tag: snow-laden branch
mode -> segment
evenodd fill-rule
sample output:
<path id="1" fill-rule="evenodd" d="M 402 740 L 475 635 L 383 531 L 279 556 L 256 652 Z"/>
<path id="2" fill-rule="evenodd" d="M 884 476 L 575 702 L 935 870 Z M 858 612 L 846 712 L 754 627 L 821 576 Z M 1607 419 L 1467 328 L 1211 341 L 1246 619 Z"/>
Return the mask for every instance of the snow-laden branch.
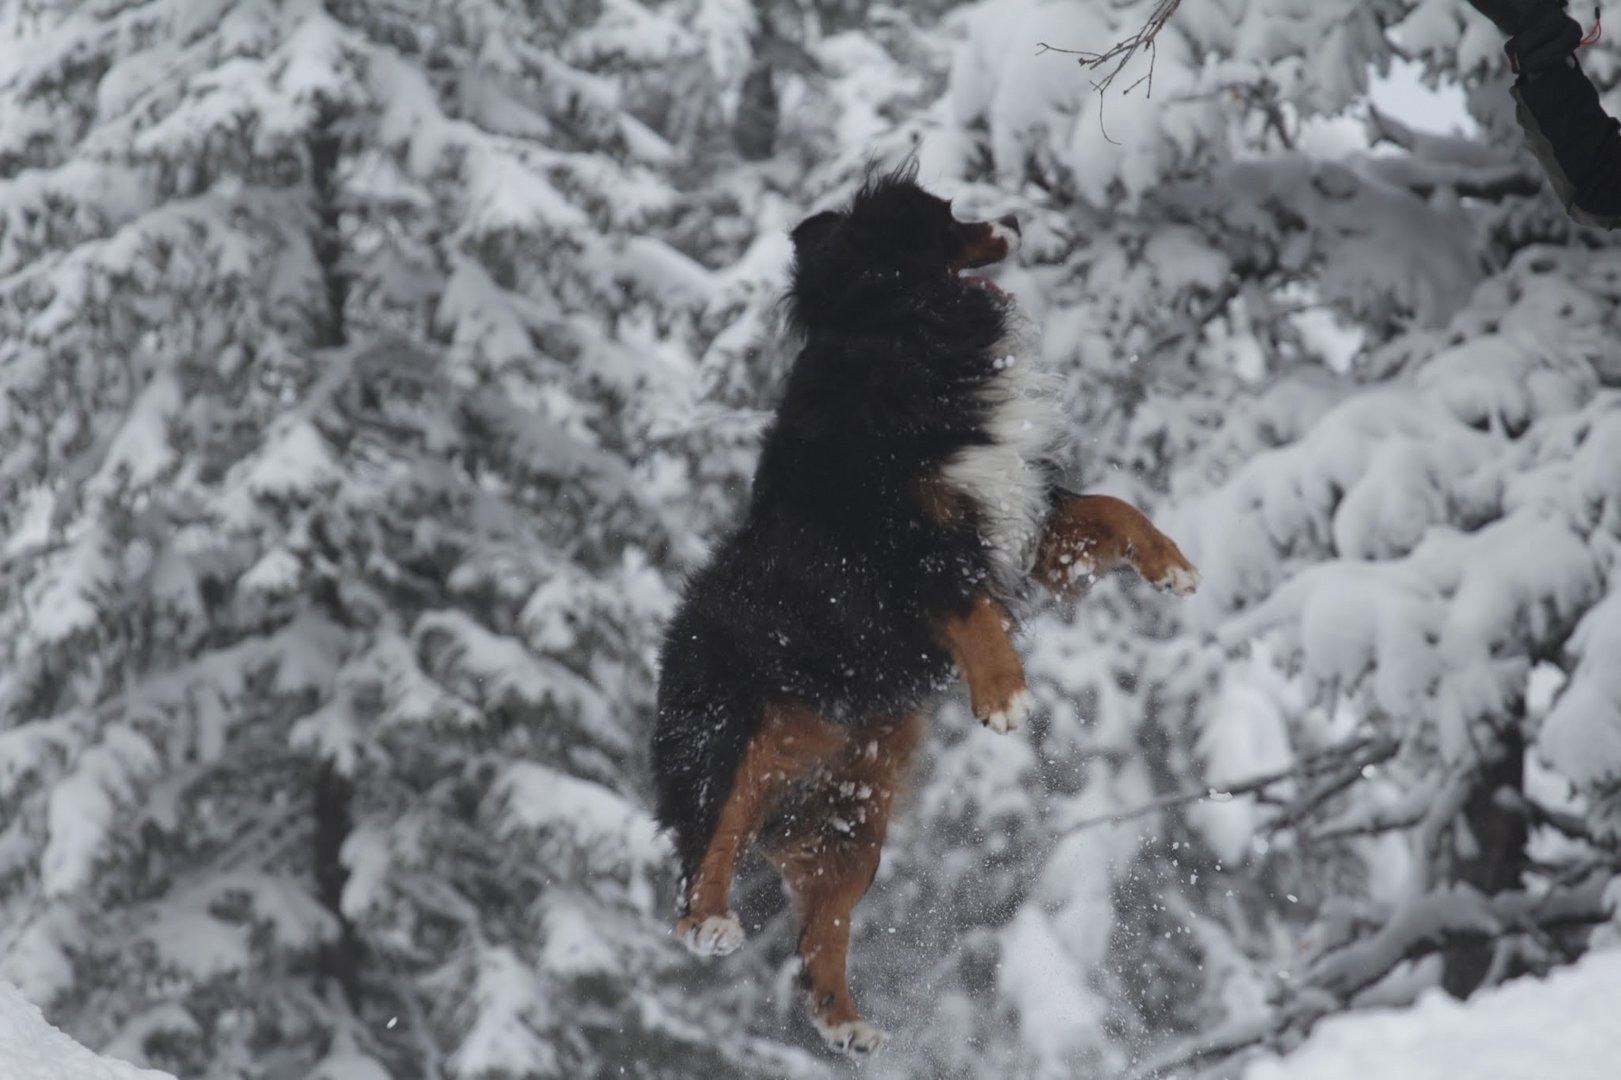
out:
<path id="1" fill-rule="evenodd" d="M 1460 196 L 1494 202 L 1511 197 L 1533 197 L 1541 191 L 1544 183 L 1499 146 L 1471 139 L 1420 132 L 1374 106 L 1369 108 L 1367 120 L 1368 134 L 1372 145 L 1389 144 L 1407 152 L 1401 155 L 1384 155 L 1367 160 L 1367 167 L 1382 180 L 1405 188 L 1423 198 L 1440 189 L 1451 190 Z"/>
<path id="2" fill-rule="evenodd" d="M 1298 983 L 1347 1002 L 1356 994 L 1382 979 L 1401 962 L 1416 959 L 1456 946 L 1489 942 L 1508 935 L 1598 924 L 1610 917 L 1604 896 L 1611 875 L 1594 871 L 1574 885 L 1537 893 L 1517 891 L 1488 896 L 1467 885 L 1454 885 L 1425 894 L 1396 911 L 1371 936 L 1325 952 L 1311 963 Z"/>
<path id="3" fill-rule="evenodd" d="M 113 1058 L 101 1056 L 77 1042 L 46 1020 L 38 1006 L 26 998 L 18 988 L 0 980 L 0 1059 L 5 1062 L 5 1076 L 14 1080 L 174 1080 L 168 1073 L 138 1067 Z"/>
<path id="4" fill-rule="evenodd" d="M 1613 917 L 1604 895 L 1612 877 L 1606 872 L 1594 872 L 1573 884 L 1539 892 L 1517 891 L 1488 896 L 1469 886 L 1453 885 L 1422 895 L 1391 913 L 1367 935 L 1325 950 L 1288 984 L 1288 997 L 1270 1016 L 1224 1027 L 1193 1042 L 1184 1043 L 1149 1061 L 1131 1076 L 1136 1080 L 1166 1075 L 1193 1066 L 1221 1061 L 1255 1047 L 1280 1047 L 1289 1037 L 1305 1035 L 1320 1020 L 1355 1006 L 1355 996 L 1389 976 L 1399 965 L 1460 946 L 1488 943 L 1516 935 L 1542 936 L 1552 932 L 1601 924 Z"/>

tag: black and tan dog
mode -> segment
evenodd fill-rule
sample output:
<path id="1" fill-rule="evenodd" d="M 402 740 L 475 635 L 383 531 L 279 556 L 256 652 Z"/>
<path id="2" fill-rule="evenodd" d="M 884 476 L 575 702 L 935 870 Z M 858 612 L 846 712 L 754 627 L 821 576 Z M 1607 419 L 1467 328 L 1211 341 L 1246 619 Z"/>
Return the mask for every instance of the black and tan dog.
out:
<path id="1" fill-rule="evenodd" d="M 1032 707 L 1021 664 L 1010 639 L 1014 615 L 1036 584 L 1066 595 L 1097 573 L 1128 564 L 1154 584 L 1180 593 L 1193 590 L 1198 577 L 1174 544 L 1129 504 L 1104 496 L 1074 496 L 1055 486 L 1059 424 L 1048 382 L 1020 350 L 1011 300 L 987 280 L 958 272 L 1001 260 L 1018 246 L 1016 220 L 964 223 L 903 171 L 869 181 L 845 211 L 817 214 L 797 227 L 789 313 L 805 341 L 764 444 L 746 518 L 692 578 L 664 640 L 653 756 L 660 822 L 672 832 L 683 870 L 679 934 L 696 953 L 721 956 L 739 947 L 744 933 L 728 902 L 734 870 L 746 845 L 760 839 L 795 899 L 811 1017 L 830 1046 L 854 1054 L 875 1049 L 883 1034 L 861 1020 L 848 992 L 845 973 L 851 911 L 874 877 L 896 786 L 921 736 L 923 711 L 962 673 L 975 717 L 998 732 L 1017 728 Z"/>

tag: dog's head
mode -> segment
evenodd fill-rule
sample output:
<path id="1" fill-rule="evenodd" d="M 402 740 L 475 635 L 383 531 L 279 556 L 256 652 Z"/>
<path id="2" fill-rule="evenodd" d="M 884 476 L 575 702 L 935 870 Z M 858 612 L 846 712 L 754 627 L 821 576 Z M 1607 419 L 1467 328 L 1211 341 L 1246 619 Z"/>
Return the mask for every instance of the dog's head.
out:
<path id="1" fill-rule="evenodd" d="M 915 310 L 919 302 L 947 301 L 966 292 L 977 292 L 1000 305 L 1008 302 L 1004 293 L 984 277 L 960 276 L 962 271 L 999 262 L 1017 250 L 1020 234 L 1017 221 L 1011 214 L 993 221 L 963 222 L 956 220 L 947 201 L 930 194 L 916 183 L 914 167 L 869 179 L 844 211 L 824 211 L 803 221 L 792 233 L 796 255 L 790 301 L 796 319 L 804 330 L 830 323 L 841 325 L 869 323 L 893 317 L 898 309 Z"/>

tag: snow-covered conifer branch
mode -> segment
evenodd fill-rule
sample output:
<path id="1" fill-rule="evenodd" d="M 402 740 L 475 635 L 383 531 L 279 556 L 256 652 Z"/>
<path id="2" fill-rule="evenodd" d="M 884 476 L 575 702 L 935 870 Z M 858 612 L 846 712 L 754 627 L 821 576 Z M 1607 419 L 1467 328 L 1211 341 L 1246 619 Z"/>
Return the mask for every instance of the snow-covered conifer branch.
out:
<path id="1" fill-rule="evenodd" d="M 1611 878 L 1608 873 L 1593 873 L 1574 884 L 1543 893 L 1513 892 L 1487 897 L 1466 886 L 1457 886 L 1422 895 L 1396 911 L 1389 912 L 1373 932 L 1330 949 L 1282 985 L 1284 998 L 1268 1019 L 1238 1023 L 1182 1044 L 1151 1060 L 1130 1075 L 1136 1080 L 1172 1075 L 1189 1068 L 1217 1065 L 1256 1047 L 1281 1048 L 1307 1035 L 1320 1020 L 1355 1006 L 1356 995 L 1387 978 L 1400 964 L 1437 954 L 1460 945 L 1490 943 L 1517 936 L 1539 938 L 1550 933 L 1599 925 L 1612 918 L 1604 895 Z"/>
<path id="2" fill-rule="evenodd" d="M 1295 983 L 1296 989 L 1328 992 L 1344 1003 L 1385 977 L 1399 963 L 1435 953 L 1458 944 L 1488 942 L 1510 935 L 1598 924 L 1611 916 L 1604 896 L 1611 875 L 1593 871 L 1574 884 L 1540 892 L 1513 891 L 1487 896 L 1467 885 L 1456 885 L 1425 894 L 1391 913 L 1374 933 L 1329 950 L 1313 960 Z"/>

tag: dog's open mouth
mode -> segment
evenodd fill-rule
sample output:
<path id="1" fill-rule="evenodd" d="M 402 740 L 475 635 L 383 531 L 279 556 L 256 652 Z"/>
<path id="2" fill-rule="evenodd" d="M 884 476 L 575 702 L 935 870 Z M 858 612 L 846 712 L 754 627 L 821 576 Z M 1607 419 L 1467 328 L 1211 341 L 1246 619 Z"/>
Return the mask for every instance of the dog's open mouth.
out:
<path id="1" fill-rule="evenodd" d="M 994 296 L 1004 297 L 1008 294 L 988 278 L 974 275 L 959 275 L 958 279 L 960 283 L 973 288 L 981 289 L 990 293 Z"/>
<path id="2" fill-rule="evenodd" d="M 1002 262 L 1019 249 L 1019 233 L 1009 218 L 1008 222 L 989 222 L 960 226 L 969 233 L 969 240 L 953 253 L 948 268 L 963 286 L 982 290 L 999 299 L 1006 299 L 1008 294 L 991 280 L 966 272 Z"/>

